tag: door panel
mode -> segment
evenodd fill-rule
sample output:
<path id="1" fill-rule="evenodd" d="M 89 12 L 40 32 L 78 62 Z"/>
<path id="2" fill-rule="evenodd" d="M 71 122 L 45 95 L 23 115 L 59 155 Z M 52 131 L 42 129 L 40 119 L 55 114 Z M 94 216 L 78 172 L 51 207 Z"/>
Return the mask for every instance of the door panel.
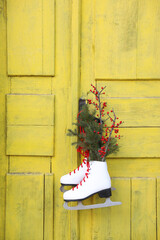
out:
<path id="1" fill-rule="evenodd" d="M 6 240 L 13 239 L 11 240 L 22 239 L 36 239 L 40 240 L 43 239 L 43 174 L 35 175 L 11 174 L 7 174 L 7 181 L 6 212 Z"/>
<path id="2" fill-rule="evenodd" d="M 136 78 L 136 65 L 137 43 L 137 31 L 138 9 L 138 0 L 132 0 L 128 2 L 121 0 L 117 2 L 114 2 L 110 0 L 105 1 L 101 1 L 101 5 L 98 0 L 97 0 L 95 2 L 95 58 L 95 77 L 103 79 L 107 78 L 111 79 L 116 78 L 120 79 L 129 78 Z"/>
<path id="3" fill-rule="evenodd" d="M 9 155 L 34 155 L 49 156 L 53 156 L 53 145 L 54 141 L 53 134 L 53 127 L 49 126 L 8 126 L 7 129 L 7 150 L 6 154 Z"/>
<path id="4" fill-rule="evenodd" d="M 93 210 L 93 220 L 92 235 L 93 239 L 114 239 L 118 240 L 123 239 L 129 239 L 130 235 L 130 222 L 131 194 L 130 195 L 131 187 L 131 180 L 128 178 L 112 178 L 112 184 L 116 189 L 116 190 L 112 192 L 112 195 L 111 200 L 114 201 L 121 201 L 122 205 L 117 206 L 108 208 L 97 209 Z M 97 202 L 98 200 L 98 195 L 97 197 Z"/>
<path id="5" fill-rule="evenodd" d="M 84 231 L 87 239 L 154 239 L 158 238 L 159 230 L 159 222 L 157 204 L 157 193 L 159 197 L 159 173 L 160 159 L 159 140 L 160 136 L 159 127 L 160 117 L 159 113 L 160 83 L 159 79 L 160 75 L 159 67 L 160 59 L 160 48 L 159 43 L 160 33 L 158 29 L 159 23 L 159 14 L 160 6 L 157 0 L 153 1 L 141 1 L 133 0 L 128 2 L 120 1 L 93 1 L 90 0 L 86 1 L 82 1 L 82 26 L 81 49 L 81 96 L 84 98 L 92 98 L 91 94 L 88 94 L 91 83 L 99 88 L 106 85 L 106 94 L 102 98 L 103 101 L 107 101 L 107 111 L 113 107 L 120 120 L 125 122 L 119 127 L 120 141 L 118 138 L 120 149 L 118 153 L 108 157 L 107 161 L 109 172 L 112 178 L 112 186 L 117 188 L 113 193 L 113 197 L 114 201 L 121 201 L 123 205 L 105 209 L 96 209 L 85 214 L 80 212 L 80 227 L 81 239 Z M 98 202 L 99 198 L 95 196 L 89 203 Z M 92 227 L 91 229 L 87 229 L 87 220 Z"/>
<path id="6" fill-rule="evenodd" d="M 10 89 L 11 87 L 11 93 L 18 93 L 31 94 L 29 93 L 36 94 L 52 94 L 51 86 L 52 80 L 52 78 L 50 77 L 33 77 L 29 76 L 31 77 L 11 77 L 11 84 Z"/>
<path id="7" fill-rule="evenodd" d="M 7 13 L 8 19 L 7 26 L 8 62 L 8 75 L 54 75 L 54 20 L 55 16 L 54 11 L 54 1 L 50 0 L 45 0 L 41 1 L 35 0 L 31 3 L 25 0 L 20 1 L 16 1 L 9 0 L 7 3 Z"/>
<path id="8" fill-rule="evenodd" d="M 51 157 L 43 156 L 16 156 L 13 155 L 9 156 L 9 172 L 14 172 L 12 173 L 21 172 L 34 172 L 45 173 L 49 173 L 51 170 Z"/>
<path id="9" fill-rule="evenodd" d="M 36 95 L 26 94 L 8 94 L 7 97 L 7 124 L 10 125 L 36 125 L 41 125 L 53 126 L 54 124 L 54 95 L 44 94 L 45 95 L 34 94 Z"/>
<path id="10" fill-rule="evenodd" d="M 34 155 L 49 156 L 53 156 L 54 136 L 54 95 L 47 95 L 15 94 L 8 94 L 7 97 L 7 155 Z"/>
<path id="11" fill-rule="evenodd" d="M 159 78 L 160 76 L 159 64 L 160 60 L 160 45 L 159 47 L 160 33 L 158 27 L 160 23 L 159 14 L 158 10 L 160 6 L 159 0 L 149 1 L 151 0 L 143 1 L 132 0 L 128 2 L 122 1 L 114 2 L 110 0 L 102 1 L 100 5 L 98 0 L 95 3 L 95 77 L 103 79 L 107 78 L 110 79 L 130 79 Z"/>
<path id="12" fill-rule="evenodd" d="M 139 239 L 156 240 L 156 214 L 157 216 L 156 199 L 157 192 L 156 185 L 156 179 L 150 178 L 140 178 L 138 179 L 132 179 L 132 196 L 131 217 L 131 227 L 132 225 L 131 239 L 135 240 Z"/>
<path id="13" fill-rule="evenodd" d="M 29 239 L 45 240 L 49 239 L 53 239 L 53 174 L 29 174 L 18 173 L 14 174 L 7 174 L 6 189 L 6 217 L 5 238 L 6 240 Z"/>
<path id="14" fill-rule="evenodd" d="M 156 218 L 157 213 L 159 217 L 157 206 L 157 193 L 159 197 L 159 178 L 125 178 L 112 178 L 112 185 L 117 189 L 114 191 L 112 191 L 112 201 L 121 201 L 122 205 L 106 208 L 90 210 L 86 211 L 86 210 L 80 212 L 80 220 L 84 222 L 80 224 L 80 239 L 103 239 L 101 240 L 110 239 L 120 240 L 122 239 L 126 240 L 133 239 L 143 239 L 156 240 L 157 233 L 156 232 L 157 226 L 159 226 L 159 219 Z M 97 195 L 93 198 L 92 196 L 92 204 L 95 203 L 102 202 Z M 86 223 L 90 224 L 90 228 Z"/>
<path id="15" fill-rule="evenodd" d="M 98 88 L 99 88 L 105 84 L 107 88 L 107 92 L 106 93 L 108 98 L 128 98 L 126 99 L 134 98 L 138 99 L 145 98 L 159 98 L 160 96 L 160 81 L 154 81 L 151 79 L 149 80 L 145 79 L 138 81 L 136 79 L 134 80 L 118 80 L 114 79 L 110 80 L 106 79 L 103 81 L 102 81 L 98 79 L 97 84 Z"/>
<path id="16" fill-rule="evenodd" d="M 109 158 L 114 156 L 119 157 L 128 157 L 141 158 L 147 157 L 151 158 L 160 157 L 159 147 L 159 143 L 160 129 L 158 128 L 143 128 L 139 127 L 141 128 L 124 128 L 120 129 L 121 139 L 119 140 L 118 138 L 118 143 L 120 147 L 119 152 L 115 154 L 110 154 Z"/>

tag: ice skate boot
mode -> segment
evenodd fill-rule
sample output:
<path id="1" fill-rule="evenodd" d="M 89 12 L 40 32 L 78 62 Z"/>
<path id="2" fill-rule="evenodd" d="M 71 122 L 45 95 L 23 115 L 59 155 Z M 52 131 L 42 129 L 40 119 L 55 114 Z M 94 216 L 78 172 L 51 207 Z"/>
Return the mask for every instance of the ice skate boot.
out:
<path id="1" fill-rule="evenodd" d="M 60 181 L 61 185 L 60 189 L 62 193 L 63 192 L 68 191 L 63 188 L 66 186 L 73 186 L 71 187 L 76 186 L 81 182 L 79 181 L 82 181 L 85 176 L 86 171 L 87 172 L 89 162 L 88 164 L 87 159 L 88 158 L 84 158 L 83 161 L 78 168 L 67 174 L 61 177 Z"/>
<path id="2" fill-rule="evenodd" d="M 110 200 L 111 192 L 111 181 L 107 168 L 107 164 L 106 162 L 96 161 L 90 161 L 89 164 L 87 171 L 84 178 L 83 179 L 78 185 L 70 190 L 65 192 L 63 196 L 65 202 L 64 204 L 64 208 L 71 210 L 78 210 L 87 209 L 100 208 L 112 206 L 121 204 L 121 202 L 113 202 Z M 106 198 L 106 199 L 105 203 L 100 204 L 88 205 L 83 205 L 81 201 L 86 199 L 95 194 L 98 193 L 99 197 L 102 198 Z M 67 203 L 67 202 L 71 202 L 69 201 L 78 201 L 78 205 L 73 207 L 69 207 Z"/>

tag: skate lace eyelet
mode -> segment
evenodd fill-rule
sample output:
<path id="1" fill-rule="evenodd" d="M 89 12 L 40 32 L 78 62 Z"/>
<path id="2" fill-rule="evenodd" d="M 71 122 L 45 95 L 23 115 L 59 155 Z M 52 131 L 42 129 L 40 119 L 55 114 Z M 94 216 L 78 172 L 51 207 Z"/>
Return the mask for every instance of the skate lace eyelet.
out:
<path id="1" fill-rule="evenodd" d="M 76 171 L 79 171 L 80 167 L 83 168 L 83 164 L 86 164 L 86 160 L 84 158 L 83 161 L 77 169 L 75 169 L 71 172 L 69 172 L 69 174 L 70 176 L 73 172 L 75 175 Z"/>

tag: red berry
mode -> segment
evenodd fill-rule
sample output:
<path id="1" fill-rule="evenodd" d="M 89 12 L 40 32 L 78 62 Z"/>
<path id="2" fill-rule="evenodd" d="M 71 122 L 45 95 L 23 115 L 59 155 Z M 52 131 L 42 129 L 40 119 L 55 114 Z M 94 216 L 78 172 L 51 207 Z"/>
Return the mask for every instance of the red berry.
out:
<path id="1" fill-rule="evenodd" d="M 109 112 L 106 113 L 109 114 Z"/>

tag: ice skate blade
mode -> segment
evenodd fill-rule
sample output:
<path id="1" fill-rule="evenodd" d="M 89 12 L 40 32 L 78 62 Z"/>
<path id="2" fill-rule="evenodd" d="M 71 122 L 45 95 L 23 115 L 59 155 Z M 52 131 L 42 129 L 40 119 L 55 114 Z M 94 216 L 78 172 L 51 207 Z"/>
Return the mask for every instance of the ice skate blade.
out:
<path id="1" fill-rule="evenodd" d="M 64 192 L 69 191 L 65 189 L 65 188 L 63 187 L 68 186 L 72 188 L 76 186 L 77 185 L 61 185 L 60 190 L 60 191 L 64 193 Z"/>
<path id="2" fill-rule="evenodd" d="M 79 210 L 92 209 L 101 208 L 114 206 L 123 204 L 120 202 L 113 202 L 109 199 L 111 198 L 107 198 L 105 202 L 105 203 L 98 204 L 88 205 L 82 205 L 84 204 L 80 201 L 78 201 L 78 205 L 77 206 L 73 206 L 73 207 L 68 206 L 68 202 L 64 202 L 64 205 L 63 205 L 65 209 L 70 210 Z"/>
<path id="3" fill-rule="evenodd" d="M 65 190 L 64 186 L 65 188 L 65 185 L 61 185 L 60 190 L 60 191 L 64 193 L 65 192 L 69 190 Z M 112 187 L 111 188 L 112 191 L 116 190 L 116 188 Z M 73 187 L 73 186 L 72 185 L 72 187 Z"/>
<path id="4" fill-rule="evenodd" d="M 60 189 L 61 192 L 65 192 L 68 191 L 64 189 L 64 186 L 61 186 Z"/>

